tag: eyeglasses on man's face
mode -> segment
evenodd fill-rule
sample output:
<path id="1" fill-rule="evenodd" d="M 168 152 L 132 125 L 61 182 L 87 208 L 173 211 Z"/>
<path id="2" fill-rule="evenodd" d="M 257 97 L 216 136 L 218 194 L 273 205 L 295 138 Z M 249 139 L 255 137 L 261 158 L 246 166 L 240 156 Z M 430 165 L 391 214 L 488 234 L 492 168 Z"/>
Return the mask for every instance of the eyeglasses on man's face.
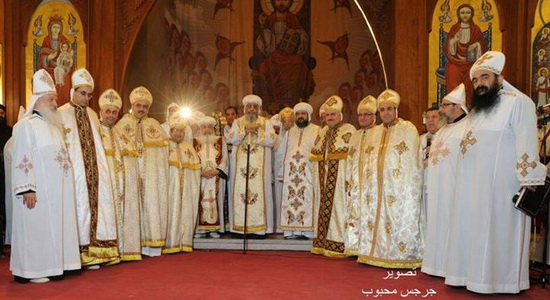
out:
<path id="1" fill-rule="evenodd" d="M 88 98 L 92 98 L 93 94 L 94 93 L 88 93 L 85 91 L 77 91 L 79 94 L 83 96 Z"/>
<path id="2" fill-rule="evenodd" d="M 440 104 L 441 107 L 445 107 L 451 105 L 455 106 L 457 104 L 453 103 L 444 103 Z"/>

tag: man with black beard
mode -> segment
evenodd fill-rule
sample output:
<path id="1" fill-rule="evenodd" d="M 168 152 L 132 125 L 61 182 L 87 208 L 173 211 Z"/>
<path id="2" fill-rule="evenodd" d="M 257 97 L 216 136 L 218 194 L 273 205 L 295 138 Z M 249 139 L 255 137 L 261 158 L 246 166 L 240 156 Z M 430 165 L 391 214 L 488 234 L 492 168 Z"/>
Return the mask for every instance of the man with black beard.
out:
<path id="1" fill-rule="evenodd" d="M 4 254 L 3 253 L 3 247 L 4 235 L 6 227 L 6 217 L 5 194 L 5 179 L 6 181 L 4 168 L 0 167 L 0 255 Z M 6 107 L 0 104 L 0 166 L 4 166 L 4 156 L 2 152 L 7 141 L 11 138 L 12 134 L 12 127 L 7 125 L 6 118 Z"/>
<path id="2" fill-rule="evenodd" d="M 530 218 L 515 208 L 511 202 L 514 195 L 521 187 L 530 187 L 544 184 L 547 168 L 538 161 L 537 136 L 535 105 L 531 99 L 504 80 L 501 74 L 505 61 L 505 55 L 496 51 L 489 51 L 479 58 L 471 68 L 470 75 L 474 88 L 472 112 L 466 120 L 464 133 L 460 143 L 456 180 L 455 199 L 451 209 L 445 284 L 457 286 L 465 286 L 469 290 L 479 293 L 516 293 L 529 288 L 529 244 Z"/>
<path id="3" fill-rule="evenodd" d="M 280 174 L 282 178 L 283 182 L 280 217 L 280 228 L 283 230 L 285 239 L 308 239 L 313 238 L 314 222 L 314 188 L 313 169 L 316 163 L 308 159 L 320 128 L 316 125 L 310 122 L 313 111 L 312 105 L 302 102 L 295 105 L 293 109 L 296 121 L 296 126 L 291 127 L 287 134 L 286 150 Z"/>

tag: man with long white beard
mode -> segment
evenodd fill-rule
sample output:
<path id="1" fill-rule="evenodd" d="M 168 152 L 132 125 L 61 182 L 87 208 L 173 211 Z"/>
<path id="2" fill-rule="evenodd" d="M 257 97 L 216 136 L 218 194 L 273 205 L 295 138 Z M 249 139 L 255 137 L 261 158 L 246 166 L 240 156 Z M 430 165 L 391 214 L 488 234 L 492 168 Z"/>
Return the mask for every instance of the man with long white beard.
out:
<path id="1" fill-rule="evenodd" d="M 192 144 L 186 141 L 185 134 L 186 125 L 184 120 L 173 114 L 170 120 L 170 135 L 172 144 L 169 157 L 169 175 L 168 210 L 168 221 L 166 239 L 166 244 L 163 250 L 163 254 L 168 254 L 182 252 L 192 252 L 193 237 L 197 223 L 198 207 L 200 193 L 201 175 L 201 164 L 200 159 Z"/>
<path id="2" fill-rule="evenodd" d="M 450 93 L 444 97 L 440 105 L 439 111 L 447 124 L 439 130 L 433 140 L 428 160 L 428 166 L 425 172 L 427 181 L 425 184 L 426 188 L 427 215 L 425 241 L 425 251 L 422 266 L 422 272 L 435 276 L 445 276 L 445 271 L 447 252 L 447 245 L 452 207 L 457 200 L 454 196 L 458 159 L 460 152 L 460 142 L 463 136 L 467 116 L 465 88 L 464 84 L 460 84 Z"/>
<path id="3" fill-rule="evenodd" d="M 201 173 L 200 196 L 198 211 L 198 222 L 195 237 L 203 237 L 207 234 L 213 238 L 219 238 L 220 236 L 217 232 L 224 232 L 223 202 L 225 193 L 225 180 L 227 180 L 227 173 L 228 161 L 226 144 L 221 136 L 216 136 L 214 127 L 217 122 L 213 117 L 205 116 L 198 120 L 198 124 L 200 127 L 201 134 L 194 139 L 193 144 L 194 148 L 199 156 L 202 170 Z"/>
<path id="4" fill-rule="evenodd" d="M 79 253 L 78 231 L 72 165 L 64 141 L 60 117 L 57 111 L 57 94 L 53 80 L 45 70 L 41 69 L 35 73 L 32 80 L 33 86 L 33 95 L 25 117 L 18 122 L 14 129 L 13 160 L 11 167 L 13 193 L 15 197 L 13 205 L 13 233 L 10 268 L 17 282 L 24 283 L 30 281 L 36 283 L 48 282 L 50 277 L 59 278 L 66 271 L 81 269 Z"/>
<path id="5" fill-rule="evenodd" d="M 314 212 L 314 185 L 313 170 L 316 164 L 308 159 L 319 131 L 319 126 L 310 123 L 313 108 L 310 104 L 303 102 L 294 105 L 293 112 L 296 120 L 295 125 L 291 127 L 286 135 L 287 142 L 284 144 L 282 165 L 280 173 L 283 181 L 281 204 L 281 210 L 276 212 L 280 217 L 280 227 L 284 232 L 285 239 L 313 239 L 314 221 L 315 217 Z"/>
<path id="6" fill-rule="evenodd" d="M 360 213 L 360 225 L 358 255 L 358 262 L 386 268 L 417 268 L 421 266 L 423 252 L 422 219 L 422 207 L 421 198 L 423 179 L 423 166 L 418 133 L 416 128 L 411 122 L 398 118 L 398 109 L 400 102 L 400 96 L 395 90 L 387 89 L 377 97 L 377 107 L 382 123 L 367 132 L 365 148 L 366 156 L 365 163 L 365 176 L 360 180 L 366 191 Z"/>
<path id="7" fill-rule="evenodd" d="M 153 101 L 151 93 L 144 87 L 137 87 L 130 93 L 131 113 L 126 114 L 114 127 L 120 133 L 123 140 L 129 140 L 136 144 L 138 154 L 139 182 L 137 187 L 141 201 L 141 214 L 140 218 L 142 254 L 149 256 L 160 256 L 165 245 L 167 220 L 168 190 L 168 141 L 168 137 L 157 120 L 148 117 L 149 109 Z"/>
<path id="8" fill-rule="evenodd" d="M 348 192 L 346 206 L 347 217 L 345 243 L 345 255 L 354 256 L 358 255 L 359 233 L 360 229 L 359 227 L 361 206 L 366 197 L 367 193 L 362 181 L 365 179 L 365 162 L 367 158 L 366 147 L 366 137 L 368 130 L 374 127 L 376 122 L 376 98 L 369 95 L 360 102 L 357 108 L 358 119 L 360 127 L 353 135 L 351 139 L 348 157 L 349 172 L 346 173 L 347 179 Z"/>
<path id="9" fill-rule="evenodd" d="M 248 95 L 243 98 L 243 104 L 245 108 L 245 115 L 235 120 L 229 134 L 228 142 L 234 145 L 231 157 L 231 165 L 236 167 L 231 171 L 230 204 L 229 213 L 231 232 L 240 233 L 252 233 L 263 237 L 267 233 L 273 233 L 273 200 L 271 176 L 271 151 L 276 138 L 276 135 L 270 122 L 259 115 L 262 103 L 262 99 L 256 95 Z M 250 156 L 247 161 L 247 152 Z"/>
<path id="10" fill-rule="evenodd" d="M 278 135 L 273 147 L 273 178 L 275 178 L 273 186 L 274 196 L 274 224 L 276 233 L 283 233 L 280 227 L 281 205 L 281 200 L 283 192 L 283 162 L 286 151 L 288 139 L 287 132 L 294 126 L 294 114 L 292 108 L 288 107 L 285 107 L 276 115 L 271 120 L 274 126 L 274 130 Z"/>
<path id="11" fill-rule="evenodd" d="M 313 243 L 312 253 L 333 257 L 345 257 L 345 219 L 347 215 L 345 204 L 346 191 L 346 175 L 349 170 L 347 159 L 351 138 L 356 129 L 350 124 L 343 122 L 343 100 L 337 96 L 331 96 L 324 102 L 325 112 L 325 121 L 327 125 L 318 134 L 311 151 L 310 160 L 318 165 L 314 169 L 314 196 L 316 207 L 314 224 L 316 225 Z"/>
<path id="12" fill-rule="evenodd" d="M 119 112 L 122 106 L 122 101 L 120 96 L 114 89 L 108 89 L 102 93 L 99 99 L 100 113 L 100 126 L 99 128 L 112 181 L 117 221 L 117 235 L 118 248 L 121 260 L 126 261 L 141 260 L 139 218 L 140 220 L 139 202 L 138 179 L 138 153 L 134 143 L 130 140 L 121 138 L 122 136 L 114 127 L 118 119 Z"/>
<path id="13" fill-rule="evenodd" d="M 460 152 L 458 166 L 454 205 L 452 210 L 445 283 L 450 285 L 465 286 L 469 290 L 479 293 L 516 293 L 529 288 L 529 236 L 531 219 L 519 210 L 515 209 L 511 199 L 521 187 L 531 188 L 538 185 L 544 185 L 547 171 L 545 166 L 540 163 L 538 154 L 535 106 L 532 100 L 508 83 L 501 74 L 505 61 L 504 53 L 489 50 L 473 64 L 469 74 L 474 87 L 471 111 L 460 145 Z"/>
<path id="14" fill-rule="evenodd" d="M 59 108 L 59 113 L 63 122 L 66 143 L 73 166 L 75 182 L 82 265 L 94 269 L 99 268 L 99 264 L 106 262 L 113 263 L 119 259 L 117 244 L 116 218 L 114 206 L 113 192 L 109 170 L 99 131 L 99 120 L 97 115 L 89 106 L 94 88 L 94 80 L 86 69 L 78 69 L 72 75 L 72 85 L 70 101 Z"/>

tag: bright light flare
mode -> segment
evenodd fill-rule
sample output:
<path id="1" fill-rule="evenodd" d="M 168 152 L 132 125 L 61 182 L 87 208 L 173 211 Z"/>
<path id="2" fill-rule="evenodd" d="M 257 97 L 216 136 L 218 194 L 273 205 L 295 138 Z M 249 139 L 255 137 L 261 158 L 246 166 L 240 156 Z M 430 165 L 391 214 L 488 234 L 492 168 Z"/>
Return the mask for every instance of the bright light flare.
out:
<path id="1" fill-rule="evenodd" d="M 189 119 L 191 117 L 192 113 L 192 109 L 191 109 L 188 107 L 184 107 L 179 110 L 179 112 L 180 116 L 186 119 Z"/>

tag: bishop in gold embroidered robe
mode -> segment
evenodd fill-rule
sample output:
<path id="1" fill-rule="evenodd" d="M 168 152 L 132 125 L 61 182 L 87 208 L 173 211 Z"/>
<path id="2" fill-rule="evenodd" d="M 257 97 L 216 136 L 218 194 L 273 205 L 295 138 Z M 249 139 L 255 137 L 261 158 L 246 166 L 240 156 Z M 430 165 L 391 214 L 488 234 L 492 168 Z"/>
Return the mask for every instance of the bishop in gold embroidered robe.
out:
<path id="1" fill-rule="evenodd" d="M 139 181 L 137 188 L 139 192 L 141 213 L 140 220 L 142 254 L 149 256 L 161 256 L 161 249 L 165 244 L 167 224 L 168 200 L 168 138 L 158 121 L 152 118 L 146 117 L 153 99 L 149 91 L 143 87 L 138 87 L 131 92 L 130 99 L 132 106 L 132 113 L 127 114 L 116 124 L 115 129 L 120 132 L 122 140 L 129 140 L 135 143 L 138 155 Z"/>
<path id="2" fill-rule="evenodd" d="M 100 113 L 100 132 L 111 176 L 114 196 L 118 238 L 117 239 L 120 256 L 121 260 L 126 261 L 141 260 L 140 228 L 139 191 L 136 187 L 138 186 L 138 153 L 134 143 L 130 140 L 124 138 L 114 127 L 118 118 L 118 114 L 122 104 L 121 98 L 117 92 L 110 88 L 102 93 L 99 99 Z"/>
<path id="3" fill-rule="evenodd" d="M 347 189 L 346 208 L 347 216 L 345 242 L 345 255 L 358 256 L 358 250 L 360 231 L 360 223 L 361 205 L 366 195 L 361 176 L 364 170 L 366 157 L 366 146 L 367 141 L 366 137 L 368 130 L 372 128 L 376 122 L 376 98 L 369 95 L 360 102 L 357 108 L 358 120 L 361 128 L 353 134 L 350 144 L 347 161 L 348 159 L 349 170 L 346 174 L 347 178 Z"/>
<path id="4" fill-rule="evenodd" d="M 344 243 L 346 233 L 345 229 L 346 219 L 348 215 L 346 211 L 346 174 L 349 170 L 347 159 L 351 138 L 357 129 L 350 124 L 344 123 L 341 112 L 343 108 L 343 100 L 337 96 L 331 96 L 325 103 L 325 121 L 327 125 L 319 133 L 315 141 L 315 145 L 311 151 L 310 160 L 318 165 L 314 169 L 314 197 L 316 211 L 314 212 L 317 217 L 313 243 L 311 253 L 334 257 L 344 257 L 345 247 Z"/>
<path id="5" fill-rule="evenodd" d="M 273 215 L 273 200 L 271 176 L 272 150 L 276 135 L 270 122 L 264 118 L 258 115 L 261 105 L 261 98 L 255 95 L 248 95 L 243 98 L 243 103 L 245 107 L 245 116 L 235 120 L 230 130 L 228 142 L 234 145 L 231 157 L 233 169 L 231 173 L 230 202 L 229 215 L 231 227 L 231 232 L 240 233 L 246 232 L 263 235 L 274 232 Z M 249 164 L 247 168 L 247 148 L 249 144 L 250 154 Z M 247 169 L 248 173 L 248 192 L 246 192 Z M 247 217 L 245 223 L 245 208 Z"/>
<path id="6" fill-rule="evenodd" d="M 421 198 L 423 179 L 423 163 L 418 132 L 413 124 L 397 117 L 397 110 L 400 100 L 399 94 L 393 90 L 387 89 L 378 96 L 377 105 L 382 123 L 367 132 L 365 148 L 365 163 L 363 172 L 360 176 L 365 197 L 361 199 L 360 234 L 358 254 L 358 262 L 388 268 L 417 268 L 421 266 L 423 251 L 422 220 L 422 207 Z"/>
<path id="7" fill-rule="evenodd" d="M 201 166 L 200 159 L 192 144 L 187 142 L 185 136 L 186 129 L 185 121 L 176 116 L 172 116 L 170 120 L 170 127 L 171 143 L 169 159 L 170 173 L 169 182 L 168 220 L 166 242 L 163 253 L 167 254 L 192 251 L 193 238 L 197 222 L 199 197 L 200 193 L 201 175 Z"/>
<path id="8" fill-rule="evenodd" d="M 215 231 L 224 232 L 224 223 L 223 208 L 225 192 L 225 181 L 227 178 L 228 166 L 227 149 L 223 137 L 214 135 L 214 127 L 217 121 L 213 117 L 207 116 L 201 118 L 198 122 L 202 134 L 193 140 L 193 146 L 200 158 L 201 170 L 200 197 L 198 209 L 198 224 L 196 230 L 199 234 L 209 232 L 211 237 L 217 238 L 220 236 Z"/>

